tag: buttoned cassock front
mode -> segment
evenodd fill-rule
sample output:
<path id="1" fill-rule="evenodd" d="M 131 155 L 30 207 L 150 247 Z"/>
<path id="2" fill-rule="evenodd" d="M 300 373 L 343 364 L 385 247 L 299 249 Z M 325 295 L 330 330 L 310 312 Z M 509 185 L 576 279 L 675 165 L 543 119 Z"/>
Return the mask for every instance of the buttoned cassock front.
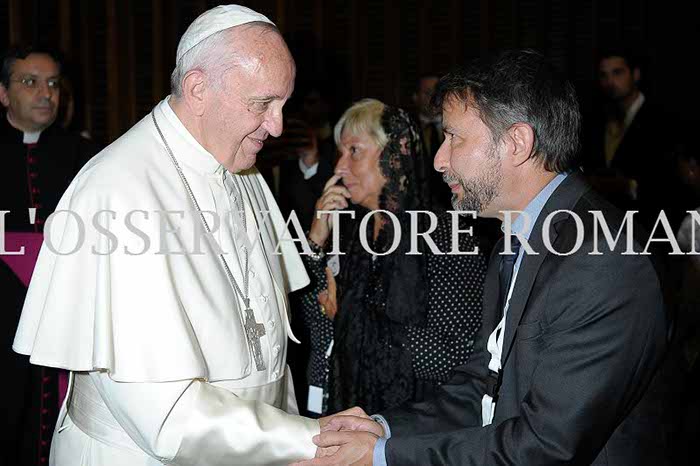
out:
<path id="1" fill-rule="evenodd" d="M 277 205 L 259 173 L 253 170 L 237 174 L 228 173 L 200 146 L 173 113 L 165 99 L 154 110 L 159 125 L 212 229 L 218 247 L 208 238 L 149 115 L 90 162 L 73 181 L 56 210 L 69 210 L 81 218 L 83 229 L 73 214 L 59 213 L 47 228 L 53 251 L 44 243 L 30 287 L 13 348 L 38 364 L 69 369 L 74 372 L 73 394 L 64 419 L 60 419 L 52 454 L 52 464 L 148 465 L 153 464 L 283 464 L 315 455 L 311 437 L 318 432 L 318 422 L 298 416 L 291 378 L 285 365 L 287 336 L 291 337 L 286 294 L 307 285 L 308 279 L 293 243 L 279 240 L 289 237 Z M 216 251 L 222 249 L 235 279 L 243 288 L 243 246 L 248 247 L 250 267 L 249 293 L 256 320 L 265 325 L 266 334 L 260 339 L 266 370 L 257 371 L 245 336 L 241 301 L 232 288 Z M 235 202 L 244 202 L 247 230 L 243 228 Z"/>

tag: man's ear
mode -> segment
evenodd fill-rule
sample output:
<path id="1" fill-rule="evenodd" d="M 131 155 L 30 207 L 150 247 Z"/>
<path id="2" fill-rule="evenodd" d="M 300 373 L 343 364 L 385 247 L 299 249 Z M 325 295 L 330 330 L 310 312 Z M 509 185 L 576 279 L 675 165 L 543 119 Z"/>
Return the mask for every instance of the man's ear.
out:
<path id="1" fill-rule="evenodd" d="M 205 106 L 204 102 L 205 92 L 207 88 L 207 82 L 205 74 L 200 70 L 194 70 L 188 71 L 185 75 L 182 82 L 182 89 L 183 99 L 193 114 L 198 116 L 202 116 L 204 112 Z"/>
<path id="2" fill-rule="evenodd" d="M 695 183 L 697 183 L 700 178 L 700 165 L 696 160 L 692 159 L 689 162 L 688 177 Z"/>
<path id="3" fill-rule="evenodd" d="M 3 84 L 0 84 L 0 101 L 5 108 L 9 107 L 9 97 L 7 91 L 7 90 Z"/>
<path id="4" fill-rule="evenodd" d="M 639 83 L 639 82 L 641 78 L 641 72 L 639 67 L 635 67 L 633 71 L 633 79 L 635 83 Z"/>
<path id="5" fill-rule="evenodd" d="M 509 155 L 511 156 L 512 164 L 515 166 L 519 166 L 529 160 L 533 154 L 535 143 L 535 134 L 533 128 L 527 123 L 520 122 L 514 124 L 507 130 L 509 149 Z"/>

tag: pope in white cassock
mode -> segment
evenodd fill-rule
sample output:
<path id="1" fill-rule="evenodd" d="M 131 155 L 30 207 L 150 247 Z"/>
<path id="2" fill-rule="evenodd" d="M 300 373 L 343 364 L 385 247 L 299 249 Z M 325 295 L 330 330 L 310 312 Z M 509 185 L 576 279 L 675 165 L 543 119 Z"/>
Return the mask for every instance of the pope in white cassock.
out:
<path id="1" fill-rule="evenodd" d="M 251 168 L 266 138 L 282 132 L 282 107 L 293 91 L 295 64 L 279 32 L 267 18 L 242 6 L 230 5 L 214 8 L 196 19 L 179 42 L 171 96 L 84 167 L 63 196 L 52 221 L 31 282 L 13 348 L 19 353 L 31 355 L 31 363 L 71 370 L 71 387 L 54 435 L 50 463 L 58 466 L 175 464 L 182 465 L 285 464 L 315 455 L 312 437 L 319 432 L 319 421 L 299 417 L 286 361 L 286 337 L 293 338 L 287 314 L 287 293 L 307 285 L 308 278 L 292 241 L 281 241 L 288 232 L 273 197 L 258 172 Z M 279 242 L 281 254 L 273 254 Z"/>

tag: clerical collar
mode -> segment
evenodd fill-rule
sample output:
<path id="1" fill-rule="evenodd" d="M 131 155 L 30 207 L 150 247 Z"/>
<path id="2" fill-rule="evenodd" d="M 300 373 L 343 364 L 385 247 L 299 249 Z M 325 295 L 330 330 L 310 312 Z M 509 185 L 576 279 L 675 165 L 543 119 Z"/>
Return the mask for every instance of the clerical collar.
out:
<path id="1" fill-rule="evenodd" d="M 41 131 L 36 131 L 38 132 L 23 132 L 23 143 L 26 144 L 33 144 L 37 143 L 40 137 L 41 133 Z"/>
<path id="2" fill-rule="evenodd" d="M 11 119 L 10 121 L 9 113 L 6 113 L 6 118 L 9 125 L 14 129 L 23 133 L 23 144 L 33 144 L 37 143 L 39 139 L 42 132 L 41 130 L 32 132 L 24 131 L 17 128 L 13 125 Z"/>
<path id="3" fill-rule="evenodd" d="M 169 105 L 170 95 L 156 106 L 156 116 L 158 117 L 160 125 L 166 134 L 171 144 L 175 144 L 175 140 L 171 142 L 168 133 L 175 131 L 183 141 L 188 147 L 173 147 L 179 162 L 205 175 L 214 175 L 218 173 L 221 165 L 210 152 L 205 149 L 192 135 L 182 123 Z M 168 125 L 162 124 L 163 120 L 167 121 Z"/>

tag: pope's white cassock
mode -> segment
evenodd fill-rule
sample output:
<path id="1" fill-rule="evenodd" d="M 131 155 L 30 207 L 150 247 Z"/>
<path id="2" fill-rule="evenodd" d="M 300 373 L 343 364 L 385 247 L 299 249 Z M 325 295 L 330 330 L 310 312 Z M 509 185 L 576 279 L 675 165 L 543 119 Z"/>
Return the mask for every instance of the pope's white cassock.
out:
<path id="1" fill-rule="evenodd" d="M 111 465 L 135 466 L 160 464 L 199 465 L 283 464 L 314 456 L 316 449 L 311 439 L 318 431 L 318 422 L 299 416 L 286 361 L 286 338 L 293 338 L 287 314 L 287 293 L 305 286 L 309 281 L 293 242 L 281 241 L 281 254 L 272 254 L 282 238 L 290 238 L 275 201 L 260 174 L 253 170 L 237 174 L 228 173 L 193 137 L 181 123 L 165 99 L 153 110 L 157 121 L 200 206 L 227 261 L 237 283 L 243 285 L 244 247 L 250 248 L 249 297 L 256 321 L 266 328 L 260 340 L 265 370 L 258 370 L 244 332 L 243 301 L 235 293 L 216 251 L 217 246 L 207 235 L 149 114 L 85 166 L 65 193 L 56 211 L 68 210 L 78 215 L 57 212 L 50 226 L 29 289 L 13 347 L 19 353 L 30 355 L 32 363 L 72 370 L 71 388 L 54 436 L 51 463 L 58 466 Z M 247 232 L 240 214 L 240 201 L 244 201 Z M 217 229 L 214 212 L 221 218 Z"/>

